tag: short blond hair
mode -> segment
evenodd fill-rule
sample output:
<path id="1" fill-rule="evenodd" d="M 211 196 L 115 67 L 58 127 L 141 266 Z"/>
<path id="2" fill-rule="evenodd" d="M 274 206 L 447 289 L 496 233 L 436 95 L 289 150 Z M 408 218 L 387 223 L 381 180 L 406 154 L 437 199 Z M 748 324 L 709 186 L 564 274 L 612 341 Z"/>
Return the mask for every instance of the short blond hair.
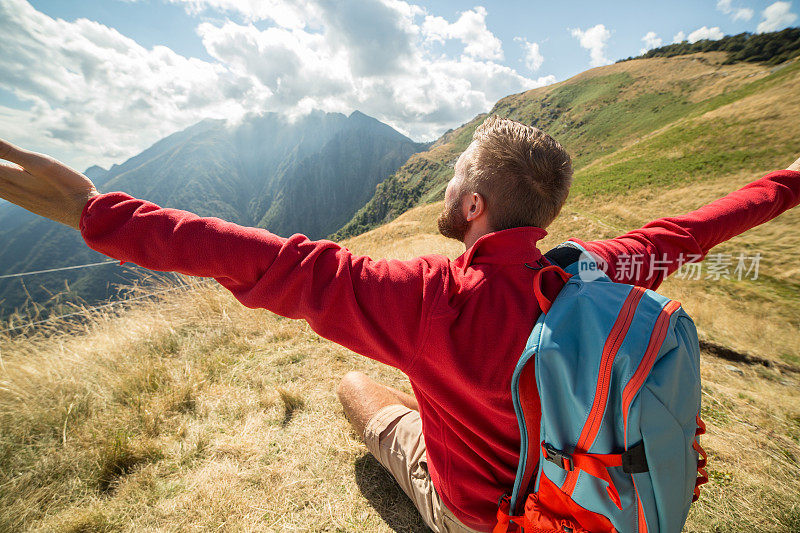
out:
<path id="1" fill-rule="evenodd" d="M 509 119 L 499 117 L 495 115 L 486 119 L 474 132 L 475 147 L 469 156 L 460 193 L 479 192 L 486 201 L 490 226 L 495 231 L 524 226 L 547 227 L 558 215 L 567 197 L 572 180 L 571 157 L 559 143 L 540 129 Z"/>

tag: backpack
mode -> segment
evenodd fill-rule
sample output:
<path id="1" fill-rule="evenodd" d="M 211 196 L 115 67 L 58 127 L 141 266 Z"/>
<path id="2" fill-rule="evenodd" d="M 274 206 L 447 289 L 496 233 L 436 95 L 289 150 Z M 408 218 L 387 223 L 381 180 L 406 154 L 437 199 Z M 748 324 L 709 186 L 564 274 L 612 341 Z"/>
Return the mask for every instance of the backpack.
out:
<path id="1" fill-rule="evenodd" d="M 695 326 L 678 302 L 646 289 L 611 281 L 588 252 L 570 240 L 544 255 L 549 264 L 537 269 L 533 290 L 542 310 L 512 376 L 512 397 L 521 435 L 520 458 L 513 490 L 500 498 L 494 533 L 530 532 L 679 532 L 685 523 L 691 503 L 698 498 L 700 485 L 707 482 L 706 455 L 696 438 L 706 430 L 700 415 L 701 392 L 699 362 L 699 344 Z M 552 302 L 541 291 L 542 273 L 555 270 L 566 284 Z"/>

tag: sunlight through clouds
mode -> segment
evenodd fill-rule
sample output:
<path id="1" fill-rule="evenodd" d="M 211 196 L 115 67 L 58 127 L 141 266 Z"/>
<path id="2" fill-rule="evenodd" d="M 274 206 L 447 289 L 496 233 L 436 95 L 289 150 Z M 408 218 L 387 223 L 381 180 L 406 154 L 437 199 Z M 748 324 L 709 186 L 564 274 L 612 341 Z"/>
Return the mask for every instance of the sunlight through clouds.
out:
<path id="1" fill-rule="evenodd" d="M 196 33 L 209 57 L 205 60 L 183 56 L 164 46 L 144 47 L 113 28 L 83 18 L 70 22 L 45 15 L 23 0 L 0 0 L 0 67 L 4 72 L 0 85 L 29 107 L 23 111 L 0 107 L 0 116 L 15 116 L 16 142 L 61 155 L 74 165 L 109 164 L 136 153 L 158 139 L 206 118 L 240 119 L 245 113 L 276 111 L 294 115 L 316 109 L 349 113 L 356 109 L 385 122 L 416 139 L 434 139 L 449 128 L 491 108 L 495 101 L 506 95 L 553 83 L 555 76 L 528 77 L 500 62 L 504 57 L 502 41 L 486 27 L 487 8 L 479 6 L 460 12 L 450 20 L 400 0 L 304 0 L 298 1 L 168 0 L 199 16 Z M 538 58 L 529 55 L 528 67 L 537 65 Z"/>
<path id="2" fill-rule="evenodd" d="M 75 154 L 89 154 L 81 163 L 114 161 L 139 151 L 148 140 L 155 140 L 207 117 L 219 117 L 242 114 L 247 108 L 263 105 L 265 96 L 246 92 L 238 102 L 225 96 L 242 82 L 221 65 L 184 57 L 163 46 L 156 46 L 148 50 L 112 28 L 84 19 L 69 22 L 48 17 L 21 0 L 1 0 L 0 6 L 0 67 L 5 74 L 0 79 L 0 87 L 13 92 L 18 99 L 30 105 L 28 110 L 16 110 L 15 126 L 23 131 L 19 141 L 43 148 L 70 147 Z"/>

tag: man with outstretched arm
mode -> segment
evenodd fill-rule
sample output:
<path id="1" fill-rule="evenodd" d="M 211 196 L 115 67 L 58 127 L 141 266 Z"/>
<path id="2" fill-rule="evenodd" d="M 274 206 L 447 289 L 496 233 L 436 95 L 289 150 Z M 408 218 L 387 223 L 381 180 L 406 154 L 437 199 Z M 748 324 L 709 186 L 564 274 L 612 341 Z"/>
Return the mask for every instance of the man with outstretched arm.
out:
<path id="1" fill-rule="evenodd" d="M 521 441 L 511 397 L 512 370 L 541 311 L 530 291 L 535 268 L 543 256 L 537 245 L 565 202 L 572 179 L 571 159 L 563 147 L 540 129 L 492 116 L 475 131 L 473 143 L 459 156 L 438 222 L 441 233 L 464 243 L 466 251 L 455 260 L 432 254 L 405 261 L 362 257 L 329 240 L 312 241 L 299 233 L 284 239 L 270 232 L 153 204 L 121 192 L 99 193 L 88 178 L 58 162 L 0 141 L 0 158 L 12 163 L 0 167 L 0 196 L 35 213 L 79 229 L 88 246 L 115 259 L 152 269 L 214 278 L 248 308 L 265 308 L 287 317 L 305 319 L 318 334 L 366 356 L 398 368 L 410 378 L 413 397 L 375 382 L 359 372 L 346 375 L 337 390 L 347 417 L 368 448 L 391 473 L 414 502 L 426 523 L 436 531 L 489 531 L 493 525 L 499 497 L 513 485 Z M 611 279 L 654 289 L 688 257 L 699 261 L 715 246 L 800 204 L 800 158 L 786 170 L 775 171 L 718 200 L 682 216 L 661 218 L 614 239 L 579 243 L 596 256 Z M 623 277 L 620 257 L 642 257 L 641 268 Z M 553 298 L 561 285 L 559 277 L 544 275 L 544 295 Z M 653 259 L 660 261 L 658 270 L 649 268 Z"/>

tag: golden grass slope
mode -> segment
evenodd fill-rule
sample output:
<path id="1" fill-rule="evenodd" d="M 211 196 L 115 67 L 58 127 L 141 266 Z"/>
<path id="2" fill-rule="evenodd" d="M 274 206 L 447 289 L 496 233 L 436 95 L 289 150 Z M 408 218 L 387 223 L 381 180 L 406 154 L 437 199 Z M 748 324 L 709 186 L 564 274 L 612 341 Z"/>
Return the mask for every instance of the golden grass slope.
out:
<path id="1" fill-rule="evenodd" d="M 317 336 L 306 324 L 242 306 L 220 286 L 187 279 L 185 287 L 152 299 L 135 301 L 117 314 L 112 307 L 91 314 L 85 326 L 56 323 L 24 337 L 0 333 L 0 531 L 423 531 L 413 507 L 350 431 L 333 392 L 339 378 L 350 369 L 362 370 L 401 389 L 408 389 L 401 373 L 354 354 Z M 638 91 L 685 91 L 695 103 L 725 96 L 726 100 L 633 137 L 618 137 L 614 149 L 584 164 L 576 175 L 576 189 L 542 245 L 543 250 L 572 236 L 588 239 L 612 237 L 657 217 L 687 212 L 773 169 L 787 166 L 798 155 L 800 96 L 796 63 L 777 71 L 756 65 L 720 66 L 711 53 L 695 57 L 630 61 L 586 72 L 570 81 L 574 84 L 602 78 L 602 83 L 581 86 L 600 95 L 634 68 L 642 80 L 627 86 L 621 97 L 635 100 Z M 800 375 L 769 368 L 728 363 L 703 354 L 703 415 L 709 426 L 702 443 L 710 455 L 710 480 L 690 515 L 686 531 L 800 531 Z M 669 280 L 659 291 L 682 302 L 706 340 L 790 364 L 800 364 L 800 308 L 799 209 L 794 210 L 721 246 L 717 251 L 763 253 L 760 280 Z M 437 235 L 435 219 L 442 206 L 439 201 L 410 210 L 391 223 L 345 241 L 354 252 L 403 259 L 431 252 L 457 257 L 464 246 Z M 477 121 L 445 136 L 431 151 L 417 156 L 415 165 L 441 173 L 468 139 Z M 499 102 L 496 110 L 514 116 L 533 116 L 541 101 L 514 95 Z M 645 161 L 653 175 L 626 189 L 604 189 L 610 176 L 640 169 Z M 601 104 L 575 93 L 576 112 L 595 113 Z M 729 98 L 725 95 L 754 80 L 760 85 Z M 550 122 L 558 128 L 580 117 L 567 114 Z M 570 83 L 564 82 L 534 92 L 543 97 Z M 718 155 L 732 152 L 753 154 L 733 161 Z"/>
<path id="2" fill-rule="evenodd" d="M 105 310 L 84 326 L 53 325 L 52 330 L 27 337 L 0 337 L 0 531 L 424 531 L 412 505 L 354 437 L 333 394 L 338 378 L 351 369 L 360 369 L 399 388 L 409 389 L 401 373 L 356 355 L 317 336 L 303 321 L 290 321 L 266 311 L 246 309 L 218 284 L 188 282 L 182 290 L 135 302 L 118 314 Z M 702 441 L 711 458 L 711 480 L 691 513 L 686 531 L 797 531 L 800 526 L 800 379 L 768 368 L 734 365 L 703 355 L 703 414 L 710 432 Z M 455 258 L 464 246 L 436 235 L 434 219 L 442 204 L 432 204 L 409 211 L 394 222 L 346 242 L 355 253 L 402 258 L 437 252 Z M 606 227 L 569 210 L 548 238 L 549 245 L 562 239 L 579 226 L 587 239 L 604 233 Z M 670 296 L 680 290 L 693 295 L 699 288 L 674 284 L 663 291 Z"/>

